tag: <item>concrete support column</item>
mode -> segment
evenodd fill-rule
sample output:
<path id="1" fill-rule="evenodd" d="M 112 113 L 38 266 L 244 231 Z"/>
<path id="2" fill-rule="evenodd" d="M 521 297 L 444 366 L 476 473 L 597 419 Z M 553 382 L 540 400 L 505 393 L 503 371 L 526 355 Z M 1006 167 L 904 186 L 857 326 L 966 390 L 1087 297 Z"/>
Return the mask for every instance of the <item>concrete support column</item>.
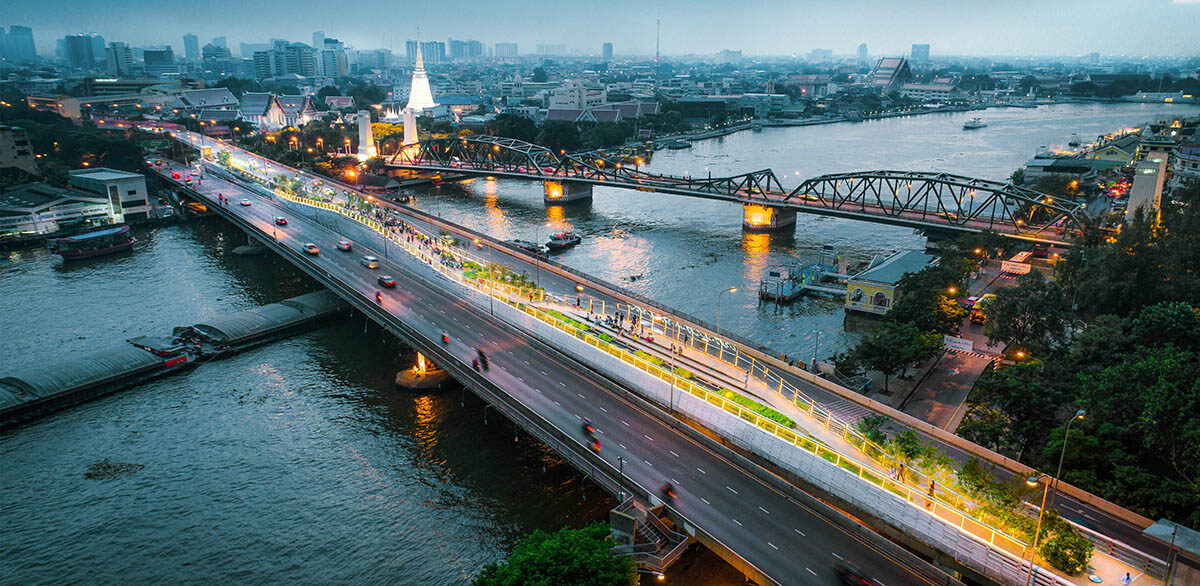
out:
<path id="1" fill-rule="evenodd" d="M 757 204 L 744 204 L 743 209 L 743 231 L 748 232 L 780 232 L 793 230 L 796 222 L 796 214 L 795 210 L 790 210 Z"/>
<path id="2" fill-rule="evenodd" d="M 569 181 L 562 181 L 544 180 L 544 202 L 548 204 L 559 204 L 586 199 L 591 199 L 593 194 L 593 187 L 590 183 L 586 183 Z"/>

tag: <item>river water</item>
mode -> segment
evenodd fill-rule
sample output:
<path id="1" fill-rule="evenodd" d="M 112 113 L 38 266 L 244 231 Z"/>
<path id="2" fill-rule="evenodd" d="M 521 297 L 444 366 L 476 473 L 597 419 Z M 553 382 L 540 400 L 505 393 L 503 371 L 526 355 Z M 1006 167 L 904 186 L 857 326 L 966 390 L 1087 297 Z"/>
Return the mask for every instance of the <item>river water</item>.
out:
<path id="1" fill-rule="evenodd" d="M 483 405 L 468 394 L 413 395 L 392 390 L 393 373 L 409 364 L 403 348 L 360 317 L 100 399 L 0 435 L 0 583 L 313 582 L 464 583 L 482 564 L 502 558 L 523 532 L 603 519 L 612 501 L 495 414 L 485 426 Z M 722 326 L 784 351 L 806 358 L 819 331 L 821 356 L 849 345 L 839 301 L 806 298 L 782 310 L 758 303 L 753 290 L 766 266 L 811 260 L 825 243 L 855 260 L 924 242 L 911 230 L 801 215 L 794 238 L 741 234 L 739 207 L 703 200 L 598 188 L 592 204 L 545 208 L 538 183 L 480 180 L 421 191 L 418 206 L 499 237 L 534 239 L 536 226 L 573 227 L 585 241 L 559 260 L 715 323 L 717 290 L 738 286 L 722 307 Z M 43 251 L 23 251 L 0 258 L 0 377 L 16 368 L 100 347 L 311 291 L 316 285 L 280 259 L 232 256 L 244 235 L 216 218 L 137 233 L 142 245 L 135 253 L 68 264 Z M 959 114 L 747 132 L 656 155 L 650 169 L 663 172 L 726 173 L 769 167 L 801 176 L 873 168 L 940 170 L 995 179 L 1005 178 L 1040 146 L 1140 123 L 1164 108 L 1144 105 L 1071 105 L 1025 110 L 990 110 L 988 129 L 963 134 Z"/>

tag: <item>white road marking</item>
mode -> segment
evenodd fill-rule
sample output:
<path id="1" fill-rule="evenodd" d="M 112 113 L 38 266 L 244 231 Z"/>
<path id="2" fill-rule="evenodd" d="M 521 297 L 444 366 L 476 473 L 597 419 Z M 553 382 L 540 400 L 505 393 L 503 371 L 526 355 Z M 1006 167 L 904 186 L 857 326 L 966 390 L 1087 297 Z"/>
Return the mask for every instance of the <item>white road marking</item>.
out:
<path id="1" fill-rule="evenodd" d="M 600 408 L 604 413 L 608 413 L 607 409 L 603 408 L 605 407 L 600 407 Z"/>
<path id="2" fill-rule="evenodd" d="M 617 444 L 623 449 L 627 450 L 627 447 L 623 444 L 619 444 L 621 443 Z"/>
<path id="3" fill-rule="evenodd" d="M 711 505 L 711 503 L 706 499 L 702 497 L 701 496 L 701 501 L 708 505 Z"/>
<path id="4" fill-rule="evenodd" d="M 728 486 L 725 487 L 731 492 L 736 495 L 738 494 L 736 490 Z"/>
<path id="5" fill-rule="evenodd" d="M 566 387 L 565 383 L 564 383 L 560 381 L 559 384 L 560 386 L 564 388 Z"/>
<path id="6" fill-rule="evenodd" d="M 771 542 L 767 542 L 767 544 L 776 550 L 779 550 L 779 548 L 772 543 Z"/>
<path id="7" fill-rule="evenodd" d="M 577 393 L 577 397 L 578 396 L 582 399 L 586 399 L 586 398 L 583 394 Z"/>
<path id="8" fill-rule="evenodd" d="M 561 406 L 561 403 L 559 401 L 555 400 L 554 403 L 559 406 Z"/>
<path id="9" fill-rule="evenodd" d="M 543 370 L 544 371 L 540 371 L 543 376 L 548 376 L 547 372 Z"/>
<path id="10" fill-rule="evenodd" d="M 835 552 L 831 552 L 832 555 L 838 559 L 842 561 L 845 561 L 845 559 L 837 553 Z"/>
<path id="11" fill-rule="evenodd" d="M 811 574 L 815 576 L 817 576 L 817 573 L 812 570 L 811 569 L 806 567 L 805 569 Z"/>
<path id="12" fill-rule="evenodd" d="M 523 360 L 523 361 L 526 365 L 530 365 L 530 364 L 527 360 Z"/>
<path id="13" fill-rule="evenodd" d="M 794 531 L 798 534 L 803 537 L 806 537 L 806 534 L 802 532 L 798 529 L 794 529 Z"/>
<path id="14" fill-rule="evenodd" d="M 742 523 L 735 518 L 731 519 L 738 525 L 740 526 L 744 526 Z"/>
<path id="15" fill-rule="evenodd" d="M 647 460 L 643 460 L 644 463 L 648 466 L 653 467 L 652 463 Z"/>
<path id="16" fill-rule="evenodd" d="M 703 474 L 707 474 L 704 470 L 698 467 L 697 466 L 697 470 Z"/>
<path id="17" fill-rule="evenodd" d="M 623 420 L 621 420 L 621 423 L 629 428 L 630 424 Z"/>
<path id="18" fill-rule="evenodd" d="M 650 441 L 654 441 L 653 440 L 650 436 L 644 434 L 643 437 Z"/>
<path id="19" fill-rule="evenodd" d="M 769 514 L 769 511 L 764 508 L 760 506 L 758 508 L 765 514 Z"/>
<path id="20" fill-rule="evenodd" d="M 675 457 L 680 457 L 678 454 L 670 450 L 669 449 L 669 453 L 670 453 Z"/>
<path id="21" fill-rule="evenodd" d="M 542 393 L 544 392 L 540 389 L 537 389 L 535 388 L 536 391 L 541 394 Z"/>

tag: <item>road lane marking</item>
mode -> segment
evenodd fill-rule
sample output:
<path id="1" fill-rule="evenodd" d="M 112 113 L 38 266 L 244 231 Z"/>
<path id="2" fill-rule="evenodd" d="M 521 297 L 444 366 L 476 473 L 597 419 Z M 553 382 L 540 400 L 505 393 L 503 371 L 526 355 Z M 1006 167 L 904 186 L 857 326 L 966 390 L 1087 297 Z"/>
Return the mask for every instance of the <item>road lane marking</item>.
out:
<path id="1" fill-rule="evenodd" d="M 558 383 L 561 387 L 566 388 L 566 384 L 560 381 L 559 383 Z"/>
<path id="2" fill-rule="evenodd" d="M 772 543 L 768 541 L 767 544 L 777 551 L 780 549 Z"/>
<path id="3" fill-rule="evenodd" d="M 740 521 L 735 518 L 731 519 L 739 526 L 741 527 L 744 526 Z"/>
<path id="4" fill-rule="evenodd" d="M 832 555 L 838 559 L 842 561 L 845 561 L 845 559 L 837 553 L 835 552 L 831 552 Z"/>
<path id="5" fill-rule="evenodd" d="M 608 413 L 607 409 L 606 409 L 603 407 L 599 407 L 604 413 Z"/>
<path id="6" fill-rule="evenodd" d="M 618 443 L 620 444 L 618 444 L 622 449 L 627 450 L 627 447 L 623 444 Z"/>
<path id="7" fill-rule="evenodd" d="M 554 403 L 559 406 L 561 406 L 561 403 L 559 401 L 555 400 Z"/>
<path id="8" fill-rule="evenodd" d="M 630 425 L 630 424 L 623 420 L 621 420 L 621 423 L 627 427 L 631 426 Z"/>
<path id="9" fill-rule="evenodd" d="M 648 466 L 653 467 L 652 463 L 647 460 L 644 459 L 643 462 Z"/>
<path id="10" fill-rule="evenodd" d="M 679 454 L 678 454 L 673 451 L 669 450 L 669 454 L 670 453 L 675 457 L 680 457 Z"/>
<path id="11" fill-rule="evenodd" d="M 805 536 L 807 535 L 798 529 L 794 529 L 794 531 L 798 534 L 803 537 L 807 537 Z"/>
<path id="12" fill-rule="evenodd" d="M 702 497 L 699 499 L 707 505 L 711 505 L 711 503 L 706 499 Z"/>
<path id="13" fill-rule="evenodd" d="M 707 474 L 704 470 L 698 467 L 697 466 L 697 470 L 703 474 Z"/>
<path id="14" fill-rule="evenodd" d="M 644 434 L 643 437 L 650 441 L 654 441 L 653 440 L 650 436 Z"/>
<path id="15" fill-rule="evenodd" d="M 548 376 L 548 373 L 546 371 L 542 370 L 540 371 L 543 376 Z"/>
<path id="16" fill-rule="evenodd" d="M 586 399 L 586 398 L 583 394 L 577 393 L 577 397 L 578 396 L 582 399 Z"/>
<path id="17" fill-rule="evenodd" d="M 727 486 L 725 487 L 731 492 L 736 495 L 738 494 L 736 490 L 731 487 Z"/>
<path id="18" fill-rule="evenodd" d="M 528 366 L 529 365 L 530 365 L 529 361 L 525 360 L 522 361 Z"/>
<path id="19" fill-rule="evenodd" d="M 769 511 L 764 508 L 760 506 L 758 508 L 765 514 L 770 514 Z"/>
<path id="20" fill-rule="evenodd" d="M 817 576 L 817 573 L 812 570 L 811 569 L 806 567 L 805 569 L 811 574 L 814 576 Z"/>

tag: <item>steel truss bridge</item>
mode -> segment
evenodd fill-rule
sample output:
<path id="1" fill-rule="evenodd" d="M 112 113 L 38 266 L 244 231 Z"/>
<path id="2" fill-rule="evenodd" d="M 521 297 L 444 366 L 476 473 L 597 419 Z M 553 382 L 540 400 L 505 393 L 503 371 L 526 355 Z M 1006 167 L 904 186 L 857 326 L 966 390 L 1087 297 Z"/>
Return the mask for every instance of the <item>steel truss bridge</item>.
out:
<path id="1" fill-rule="evenodd" d="M 409 146 L 392 156 L 387 164 L 394 168 L 471 175 L 576 182 L 727 201 L 748 205 L 760 205 L 780 210 L 824 215 L 927 229 L 966 232 L 994 231 L 1006 237 L 1045 243 L 1068 244 L 1080 233 L 1086 219 L 1078 203 L 1056 200 L 1047 194 L 1006 183 L 944 173 L 883 170 L 822 175 L 805 180 L 791 191 L 785 188 L 770 168 L 724 177 L 672 176 L 641 171 L 639 167 L 612 161 L 597 153 L 567 154 L 515 139 L 477 135 L 429 139 Z"/>

